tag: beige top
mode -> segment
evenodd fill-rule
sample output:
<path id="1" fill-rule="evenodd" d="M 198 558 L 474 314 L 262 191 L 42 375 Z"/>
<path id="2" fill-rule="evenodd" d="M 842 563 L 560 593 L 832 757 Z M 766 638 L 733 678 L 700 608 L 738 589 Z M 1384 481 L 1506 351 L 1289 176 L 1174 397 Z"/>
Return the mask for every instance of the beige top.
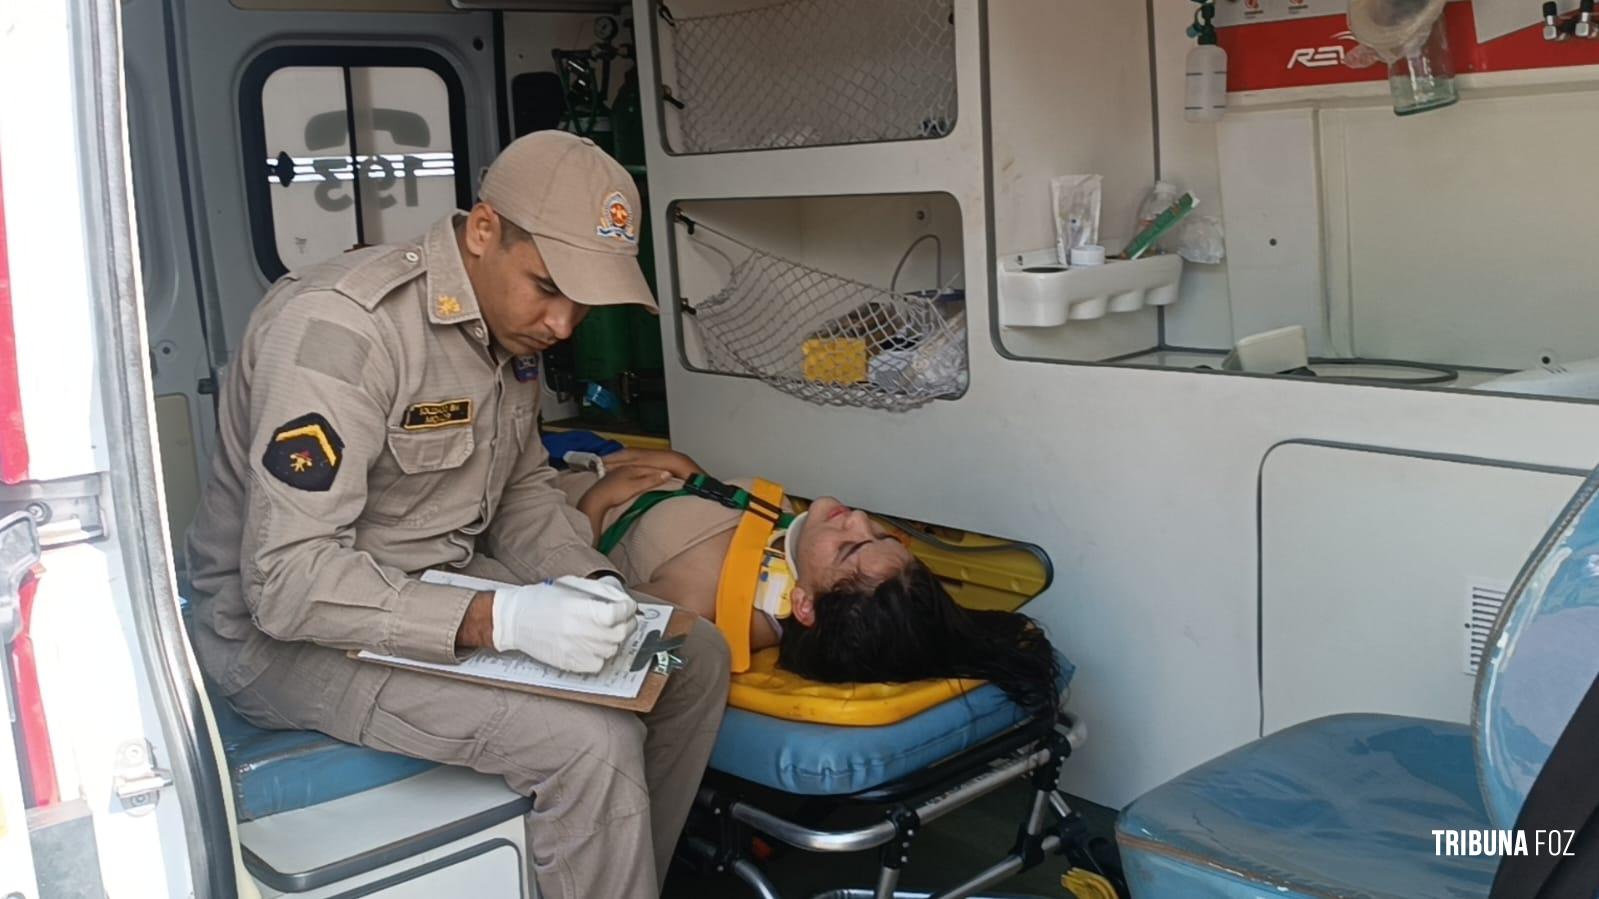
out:
<path id="1" fill-rule="evenodd" d="M 691 549 L 717 536 L 727 534 L 736 528 L 742 512 L 699 497 L 677 497 L 659 503 L 632 525 L 609 556 L 629 585 L 642 585 L 654 580 L 662 567 Z M 559 483 L 573 505 L 598 479 L 594 473 L 573 471 L 561 473 Z M 630 503 L 609 511 L 603 521 L 607 529 L 630 507 Z M 753 485 L 755 478 L 734 478 L 725 482 L 747 490 Z M 683 487 L 682 480 L 670 479 L 657 489 L 672 491 Z M 705 581 L 714 591 L 720 572 L 719 568 L 706 573 Z"/>
<path id="2" fill-rule="evenodd" d="M 336 648 L 373 650 L 428 661 L 454 660 L 454 639 L 473 590 L 420 583 L 414 575 L 430 567 L 467 567 L 479 553 L 491 556 L 525 582 L 613 567 L 592 547 L 588 521 L 565 501 L 536 430 L 540 384 L 516 379 L 510 360 L 492 348 L 449 219 L 445 218 L 417 244 L 376 247 L 350 253 L 280 280 L 254 311 L 219 397 L 219 444 L 189 544 L 201 659 L 226 692 L 235 692 L 260 673 L 284 641 L 309 641 Z"/>

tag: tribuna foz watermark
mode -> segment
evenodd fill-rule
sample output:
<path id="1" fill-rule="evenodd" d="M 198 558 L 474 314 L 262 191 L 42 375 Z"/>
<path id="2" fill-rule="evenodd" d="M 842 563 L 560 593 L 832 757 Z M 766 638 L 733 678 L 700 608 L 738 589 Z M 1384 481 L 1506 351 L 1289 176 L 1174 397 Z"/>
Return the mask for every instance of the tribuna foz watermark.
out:
<path id="1" fill-rule="evenodd" d="M 1575 856 L 1571 848 L 1575 835 L 1575 830 L 1456 830 L 1436 829 L 1431 831 L 1434 841 L 1435 855 L 1442 856 Z"/>

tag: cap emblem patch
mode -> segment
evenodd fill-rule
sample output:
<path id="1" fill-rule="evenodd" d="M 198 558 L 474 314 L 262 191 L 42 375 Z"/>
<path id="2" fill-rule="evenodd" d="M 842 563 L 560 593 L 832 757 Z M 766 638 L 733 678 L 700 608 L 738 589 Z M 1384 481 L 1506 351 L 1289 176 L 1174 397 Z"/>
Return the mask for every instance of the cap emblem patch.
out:
<path id="1" fill-rule="evenodd" d="M 600 223 L 596 231 L 597 236 L 633 243 L 637 243 L 637 226 L 633 219 L 633 213 L 625 195 L 619 191 L 614 191 L 605 198 L 601 208 Z"/>

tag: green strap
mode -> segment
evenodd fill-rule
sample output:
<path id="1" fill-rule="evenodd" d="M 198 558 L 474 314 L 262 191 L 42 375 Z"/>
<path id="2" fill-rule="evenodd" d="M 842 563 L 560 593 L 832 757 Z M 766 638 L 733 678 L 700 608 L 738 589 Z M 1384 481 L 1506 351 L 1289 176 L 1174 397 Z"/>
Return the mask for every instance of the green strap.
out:
<path id="1" fill-rule="evenodd" d="M 729 508 L 746 511 L 755 499 L 747 490 L 729 485 L 702 474 L 695 474 L 687 480 L 684 487 L 674 491 L 651 491 L 640 496 L 618 520 L 605 530 L 597 546 L 601 554 L 607 554 L 618 545 L 633 524 L 653 507 L 668 499 L 686 496 L 694 496 L 713 501 Z M 797 516 L 779 511 L 774 525 L 778 528 L 787 528 Z"/>
<path id="2" fill-rule="evenodd" d="M 597 546 L 599 552 L 607 554 L 618 545 L 627 532 L 636 521 L 657 504 L 671 498 L 694 495 L 685 488 L 674 491 L 651 491 L 640 496 L 618 520 L 605 530 Z"/>

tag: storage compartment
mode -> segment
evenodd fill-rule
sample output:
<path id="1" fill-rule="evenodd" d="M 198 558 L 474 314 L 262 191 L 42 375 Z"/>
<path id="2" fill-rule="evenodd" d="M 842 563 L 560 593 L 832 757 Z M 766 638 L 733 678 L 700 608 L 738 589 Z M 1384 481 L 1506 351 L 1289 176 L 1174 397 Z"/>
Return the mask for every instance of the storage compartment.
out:
<path id="1" fill-rule="evenodd" d="M 678 0 L 656 25 L 662 83 L 671 91 L 661 104 L 668 149 L 685 154 L 878 142 L 942 137 L 954 127 L 957 109 L 953 0 L 783 0 L 777 3 L 743 0 Z"/>
<path id="2" fill-rule="evenodd" d="M 776 389 L 815 403 L 906 411 L 933 399 L 959 396 L 968 385 L 960 210 L 953 198 L 943 194 L 911 195 L 682 202 L 674 207 L 673 249 L 679 281 L 678 327 L 685 364 L 692 369 L 759 378 Z"/>
<path id="3" fill-rule="evenodd" d="M 291 896 L 312 899 L 335 896 L 374 895 L 387 897 L 527 895 L 524 816 L 531 801 L 508 790 L 503 781 L 461 768 L 439 767 L 406 779 L 326 802 L 246 821 L 239 828 L 245 864 L 264 897 Z"/>
<path id="4" fill-rule="evenodd" d="M 1101 265 L 1068 267 L 1058 264 L 1055 248 L 1002 256 L 998 261 L 999 323 L 1006 328 L 1042 328 L 1062 326 L 1071 320 L 1093 320 L 1111 313 L 1134 312 L 1145 307 L 1167 306 L 1177 301 L 1184 261 L 1174 254 L 1148 256 L 1135 260 L 1111 259 Z"/>
<path id="5" fill-rule="evenodd" d="M 249 872 L 265 897 L 288 896 L 316 899 L 332 896 L 526 896 L 523 818 L 532 802 L 508 790 L 503 780 L 459 768 L 434 768 L 419 775 L 333 800 L 244 822 L 237 828 Z"/>

